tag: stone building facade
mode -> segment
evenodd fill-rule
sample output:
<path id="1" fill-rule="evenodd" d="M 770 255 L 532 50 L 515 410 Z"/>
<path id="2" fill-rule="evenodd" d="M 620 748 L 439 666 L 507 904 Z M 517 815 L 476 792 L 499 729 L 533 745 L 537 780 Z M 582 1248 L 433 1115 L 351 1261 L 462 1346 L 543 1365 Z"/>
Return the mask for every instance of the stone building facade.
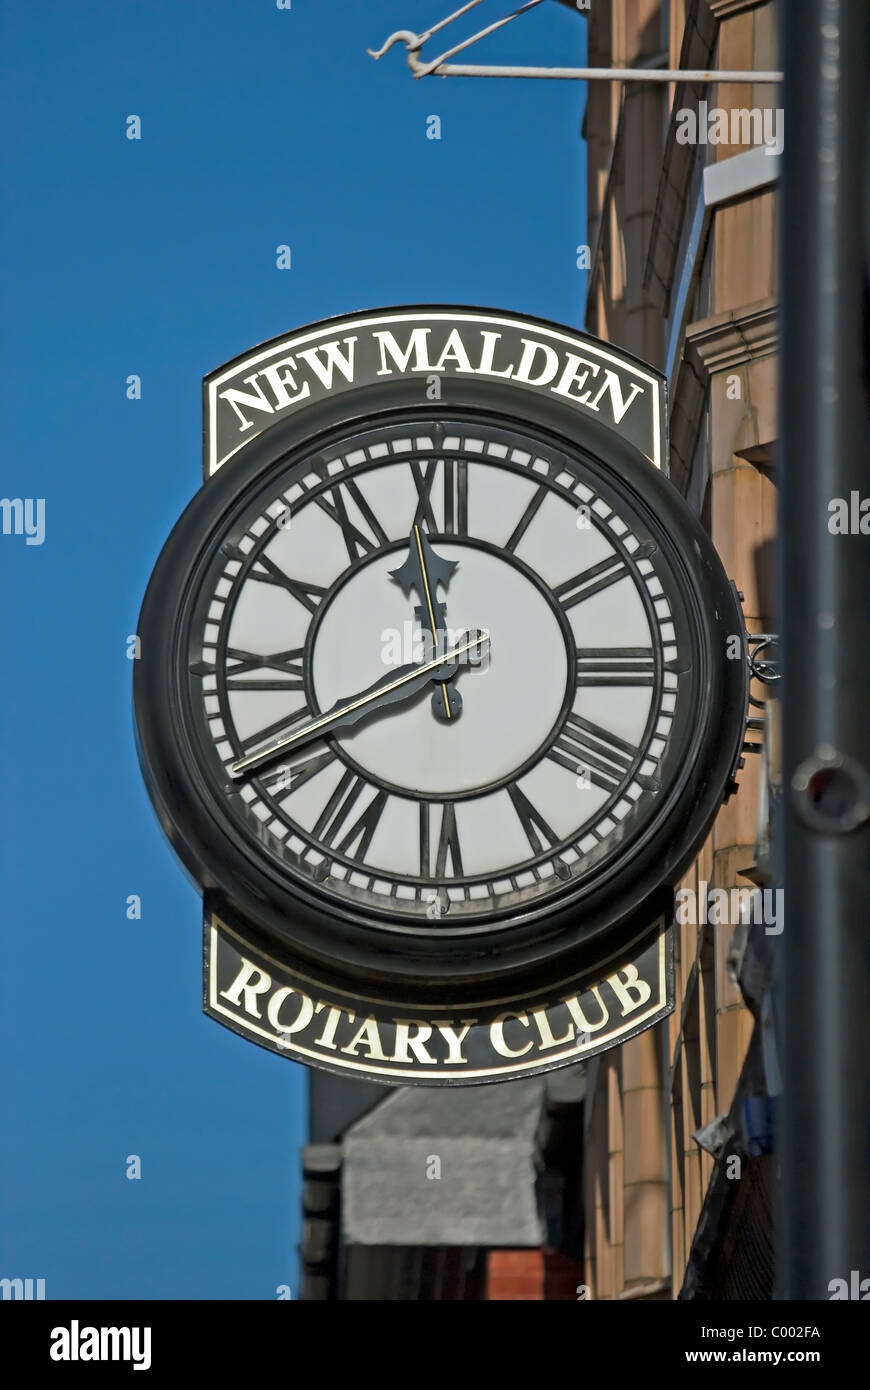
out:
<path id="1" fill-rule="evenodd" d="M 774 84 L 621 84 L 590 82 L 587 113 L 590 274 L 585 327 L 663 368 L 668 377 L 672 480 L 702 519 L 741 595 L 749 632 L 774 632 L 771 551 L 776 518 L 777 266 L 777 155 L 773 137 L 782 138 L 781 88 Z M 773 935 L 765 927 L 691 921 L 675 925 L 677 1009 L 667 1021 L 588 1065 L 584 1124 L 585 1274 L 591 1298 L 770 1297 L 770 1214 L 773 1164 L 768 1133 L 774 1084 L 766 990 Z M 757 0 L 593 0 L 589 14 L 589 66 L 771 71 L 777 68 L 777 5 Z M 741 772 L 739 790 L 724 807 L 682 886 L 692 889 L 746 887 L 765 881 L 758 854 L 760 757 L 750 753 Z M 763 702 L 766 688 L 754 680 L 752 696 Z"/>

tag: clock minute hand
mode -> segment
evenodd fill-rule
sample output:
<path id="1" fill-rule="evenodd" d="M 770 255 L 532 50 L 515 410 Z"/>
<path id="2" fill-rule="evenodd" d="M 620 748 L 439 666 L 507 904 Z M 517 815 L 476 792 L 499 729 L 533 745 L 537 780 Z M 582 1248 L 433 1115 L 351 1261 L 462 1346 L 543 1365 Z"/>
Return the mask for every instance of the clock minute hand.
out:
<path id="1" fill-rule="evenodd" d="M 351 726 L 365 716 L 391 704 L 406 700 L 430 682 L 452 677 L 456 673 L 459 658 L 479 648 L 481 656 L 489 643 L 489 634 L 479 632 L 473 637 L 466 633 L 458 644 L 427 662 L 400 667 L 353 697 L 337 702 L 334 706 L 286 737 L 234 763 L 229 770 L 232 776 L 240 777 L 254 770 L 277 755 L 290 749 L 294 750 L 339 728 Z"/>

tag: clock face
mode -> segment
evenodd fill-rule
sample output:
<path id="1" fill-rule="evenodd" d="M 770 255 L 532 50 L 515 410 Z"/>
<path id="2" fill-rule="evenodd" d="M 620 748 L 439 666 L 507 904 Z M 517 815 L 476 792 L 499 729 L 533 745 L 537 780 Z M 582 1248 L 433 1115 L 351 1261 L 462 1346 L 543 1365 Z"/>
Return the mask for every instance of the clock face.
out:
<path id="1" fill-rule="evenodd" d="M 434 917 L 456 930 L 489 922 L 494 912 L 539 904 L 598 873 L 654 815 L 667 767 L 685 751 L 692 683 L 682 604 L 670 572 L 634 516 L 593 475 L 518 434 L 482 427 L 434 433 L 397 426 L 354 436 L 315 467 L 306 459 L 282 473 L 234 518 L 204 578 L 190 627 L 190 713 L 200 758 L 216 795 L 224 794 L 241 831 L 276 868 L 346 907 L 384 913 L 428 931 Z M 434 654 L 425 594 L 407 593 L 393 575 L 414 549 L 418 533 L 425 539 L 430 571 L 447 561 L 449 579 L 431 583 L 442 641 L 455 644 L 467 630 L 485 629 L 490 639 L 480 664 L 461 670 L 451 682 L 462 708 L 448 720 L 432 709 L 438 682 L 350 727 L 282 751 L 282 737 L 369 687 L 391 671 Z M 278 751 L 244 777 L 232 776 L 236 762 L 273 747 Z"/>
<path id="2" fill-rule="evenodd" d="M 647 462 L 624 455 L 617 470 L 584 441 L 481 408 L 469 415 L 433 408 L 352 421 L 307 440 L 277 424 L 204 486 L 173 532 L 154 573 L 141 616 L 136 702 L 140 757 L 165 828 L 203 888 L 223 892 L 245 919 L 319 965 L 338 958 L 363 975 L 409 981 L 475 980 L 531 965 L 551 973 L 634 912 L 663 883 L 673 883 L 707 829 L 738 750 L 743 722 L 732 717 L 722 740 L 723 710 L 738 707 L 746 676 L 726 656 L 727 638 L 742 629 L 738 607 L 709 542 L 675 491 Z"/>

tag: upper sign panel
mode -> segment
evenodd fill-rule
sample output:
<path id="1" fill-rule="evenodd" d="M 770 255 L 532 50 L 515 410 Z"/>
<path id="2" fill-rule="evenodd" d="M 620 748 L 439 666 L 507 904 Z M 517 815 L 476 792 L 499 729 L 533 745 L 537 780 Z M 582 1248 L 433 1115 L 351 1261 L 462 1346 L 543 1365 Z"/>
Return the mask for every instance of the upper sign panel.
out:
<path id="1" fill-rule="evenodd" d="M 525 392 L 563 403 L 637 448 L 657 469 L 665 467 L 665 379 L 646 364 L 591 337 L 545 321 L 491 310 L 425 306 L 378 310 L 330 319 L 267 342 L 219 368 L 204 379 L 204 475 L 207 479 L 272 425 L 323 401 L 403 379 L 409 386 L 409 400 L 454 402 L 459 384 L 479 383 L 509 391 L 514 409 Z"/>

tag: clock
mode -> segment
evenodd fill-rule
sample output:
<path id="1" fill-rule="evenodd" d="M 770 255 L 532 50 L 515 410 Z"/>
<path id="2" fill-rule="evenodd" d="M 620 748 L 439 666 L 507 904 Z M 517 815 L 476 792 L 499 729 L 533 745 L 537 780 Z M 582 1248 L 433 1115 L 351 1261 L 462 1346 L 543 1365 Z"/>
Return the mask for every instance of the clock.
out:
<path id="1" fill-rule="evenodd" d="M 735 773 L 743 736 L 748 688 L 739 602 L 706 533 L 676 489 L 635 444 L 578 408 L 579 387 L 564 401 L 514 385 L 491 354 L 491 372 L 448 375 L 436 396 L 408 354 L 396 371 L 270 420 L 212 473 L 178 522 L 158 559 L 141 611 L 134 709 L 142 767 L 162 823 L 180 857 L 206 893 L 218 893 L 276 952 L 325 978 L 352 980 L 415 999 L 498 989 L 508 978 L 557 979 L 632 935 L 695 854 Z M 300 352 L 292 385 L 301 392 Z"/>

